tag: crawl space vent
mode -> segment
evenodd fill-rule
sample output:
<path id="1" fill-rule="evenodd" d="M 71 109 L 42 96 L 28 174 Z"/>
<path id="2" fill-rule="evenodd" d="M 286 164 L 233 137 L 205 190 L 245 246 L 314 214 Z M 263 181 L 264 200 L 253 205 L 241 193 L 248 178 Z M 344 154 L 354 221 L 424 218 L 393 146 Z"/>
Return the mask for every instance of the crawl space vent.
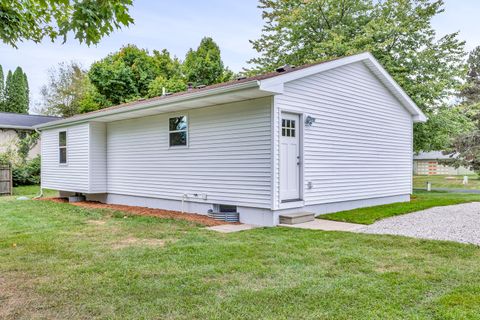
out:
<path id="1" fill-rule="evenodd" d="M 239 214 L 237 211 L 237 207 L 235 206 L 223 205 L 214 205 L 214 209 L 209 211 L 208 216 L 216 220 L 230 222 L 239 222 Z"/>

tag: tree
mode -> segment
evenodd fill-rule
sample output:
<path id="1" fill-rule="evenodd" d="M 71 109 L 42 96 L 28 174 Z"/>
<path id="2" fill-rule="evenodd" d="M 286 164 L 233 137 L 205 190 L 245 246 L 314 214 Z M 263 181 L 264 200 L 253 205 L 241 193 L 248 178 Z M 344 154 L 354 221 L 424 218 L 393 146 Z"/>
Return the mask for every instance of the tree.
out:
<path id="1" fill-rule="evenodd" d="M 172 57 L 167 49 L 163 49 L 162 51 L 154 50 L 153 53 L 154 60 L 159 72 L 159 74 L 168 79 L 175 78 L 183 78 L 181 67 L 181 63 L 177 57 Z"/>
<path id="2" fill-rule="evenodd" d="M 366 51 L 370 51 L 427 115 L 432 123 L 445 122 L 449 119 L 433 119 L 443 116 L 446 112 L 437 112 L 437 108 L 443 108 L 448 97 L 452 95 L 460 84 L 459 80 L 464 73 L 463 52 L 464 43 L 458 40 L 457 33 L 448 34 L 437 40 L 435 32 L 431 25 L 431 18 L 443 11 L 443 0 L 388 0 L 375 2 L 370 0 L 259 0 L 265 22 L 262 36 L 257 40 L 251 41 L 254 48 L 262 55 L 249 61 L 254 67 L 247 72 L 254 73 L 273 70 L 283 64 L 297 65 L 344 56 Z M 415 125 L 415 151 L 441 149 L 448 145 L 448 140 L 440 141 L 437 136 L 448 136 L 442 127 L 436 131 L 426 130 L 428 123 Z M 461 132 L 449 132 L 451 136 Z M 449 125 L 458 129 L 462 126 Z M 430 124 L 430 129 L 436 126 Z"/>
<path id="3" fill-rule="evenodd" d="M 3 110 L 4 110 L 4 92 L 5 86 L 3 70 L 2 66 L 0 64 L 0 111 Z"/>
<path id="4" fill-rule="evenodd" d="M 464 104 L 469 105 L 475 104 L 480 102 L 480 46 L 478 46 L 473 50 L 471 51 L 467 60 L 468 70 L 465 83 L 460 92 L 459 97 Z"/>
<path id="5" fill-rule="evenodd" d="M 5 81 L 5 85 L 3 98 L 3 102 L 1 106 L 2 108 L 0 111 L 7 112 L 14 112 L 10 110 L 10 106 L 7 105 L 7 98 L 9 95 L 9 91 L 11 90 L 12 86 L 12 74 L 11 70 L 9 70 L 6 77 Z"/>
<path id="6" fill-rule="evenodd" d="M 465 83 L 462 89 L 458 95 L 462 104 L 461 108 L 465 115 L 471 119 L 475 126 L 473 130 L 458 136 L 454 138 L 449 149 L 445 153 L 450 155 L 452 159 L 451 163 L 455 167 L 463 166 L 471 169 L 478 173 L 480 172 L 480 45 L 471 51 L 467 60 L 468 68 L 465 79 Z"/>
<path id="7" fill-rule="evenodd" d="M 121 48 L 118 52 L 111 54 L 105 58 L 93 64 L 88 74 L 89 78 L 100 94 L 104 96 L 106 101 L 111 105 L 125 102 L 140 98 L 144 98 L 150 95 L 149 91 L 151 82 L 160 77 L 167 80 L 173 78 L 178 80 L 183 79 L 181 75 L 180 64 L 176 58 L 172 58 L 166 49 L 160 52 L 155 50 L 152 56 L 144 49 L 140 49 L 133 45 L 129 45 Z"/>
<path id="8" fill-rule="evenodd" d="M 16 48 L 18 43 L 28 39 L 38 43 L 46 37 L 53 41 L 58 38 L 62 38 L 65 43 L 68 33 L 72 33 L 76 39 L 89 45 L 98 43 L 101 38 L 124 26 L 128 26 L 134 21 L 129 14 L 129 8 L 132 4 L 132 0 L 111 0 L 107 1 L 101 0 L 18 0 L 14 1 L 0 0 L 0 38 L 3 42 Z"/>
<path id="9" fill-rule="evenodd" d="M 4 92 L 4 96 L 3 111 L 9 112 L 20 113 L 28 113 L 29 107 L 28 84 L 26 76 L 22 69 L 18 66 L 13 73 L 10 70 L 8 73 Z"/>
<path id="10" fill-rule="evenodd" d="M 191 49 L 187 52 L 186 57 L 183 63 L 183 71 L 187 81 L 192 83 L 195 85 L 209 85 L 222 82 L 230 79 L 234 75 L 231 71 L 224 67 L 223 61 L 221 59 L 221 53 L 219 48 L 212 38 L 206 37 L 201 40 L 199 47 L 195 50 Z"/>
<path id="11" fill-rule="evenodd" d="M 58 64 L 56 68 L 52 68 L 47 72 L 49 73 L 48 84 L 44 85 L 41 90 L 42 99 L 43 99 L 40 112 L 44 114 L 61 116 L 64 117 L 69 117 L 82 112 L 85 109 L 89 110 L 93 108 L 87 101 L 87 97 L 94 88 L 90 82 L 86 72 L 80 64 L 73 61 L 69 63 L 63 62 Z"/>
<path id="12" fill-rule="evenodd" d="M 162 95 L 165 93 L 172 93 L 184 91 L 187 89 L 187 85 L 183 79 L 177 78 L 172 78 L 168 79 L 162 76 L 159 76 L 149 84 L 148 97 L 153 97 Z"/>

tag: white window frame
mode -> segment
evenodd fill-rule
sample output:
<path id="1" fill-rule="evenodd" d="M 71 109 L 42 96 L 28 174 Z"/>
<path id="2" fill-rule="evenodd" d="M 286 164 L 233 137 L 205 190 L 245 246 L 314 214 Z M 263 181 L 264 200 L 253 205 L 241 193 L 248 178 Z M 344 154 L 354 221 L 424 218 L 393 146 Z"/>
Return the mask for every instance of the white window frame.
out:
<path id="1" fill-rule="evenodd" d="M 68 134 L 67 130 L 60 130 L 62 131 L 58 131 L 58 161 L 59 165 L 64 166 L 68 164 Z M 60 134 L 64 132 L 65 134 L 65 146 L 61 146 L 60 143 Z M 61 162 L 60 150 L 62 149 L 65 149 L 65 162 Z"/>
<path id="2" fill-rule="evenodd" d="M 177 148 L 188 148 L 189 144 L 189 115 L 187 114 L 174 114 L 176 115 L 171 115 L 169 116 L 167 121 L 168 131 L 168 147 L 176 149 Z M 185 132 L 186 134 L 186 144 L 184 145 L 171 145 L 170 140 L 170 134 L 172 133 L 176 133 L 178 132 Z M 170 119 L 174 118 L 178 118 L 181 117 L 185 117 L 186 121 L 186 129 L 184 130 L 170 130 Z"/>

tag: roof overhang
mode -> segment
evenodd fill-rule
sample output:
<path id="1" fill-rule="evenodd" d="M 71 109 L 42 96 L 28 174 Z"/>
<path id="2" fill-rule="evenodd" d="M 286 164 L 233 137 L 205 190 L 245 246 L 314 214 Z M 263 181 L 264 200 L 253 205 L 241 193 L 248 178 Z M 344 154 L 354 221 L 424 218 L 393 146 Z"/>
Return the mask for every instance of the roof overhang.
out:
<path id="1" fill-rule="evenodd" d="M 34 128 L 29 126 L 25 126 L 9 125 L 4 125 L 0 124 L 0 130 L 4 129 L 19 130 L 34 130 Z"/>
<path id="2" fill-rule="evenodd" d="M 400 102 L 409 112 L 412 116 L 414 122 L 423 122 L 427 121 L 427 117 L 415 103 L 390 75 L 373 56 L 373 55 L 367 52 L 319 64 L 293 72 L 288 73 L 264 80 L 261 80 L 260 89 L 277 93 L 278 94 L 282 94 L 284 89 L 284 84 L 288 82 L 319 73 L 356 62 L 363 62 L 371 71 L 387 88 Z"/>
<path id="3" fill-rule="evenodd" d="M 60 120 L 37 125 L 34 129 L 45 129 L 66 126 L 90 121 L 103 122 L 109 122 L 142 117 L 171 112 L 179 112 L 185 110 L 254 99 L 283 93 L 285 83 L 356 62 L 363 62 L 412 115 L 413 121 L 418 122 L 425 122 L 427 118 L 420 109 L 380 64 L 370 53 L 363 53 L 314 65 L 264 79 L 247 81 L 241 83 L 225 86 L 216 87 L 209 89 L 168 97 L 164 99 L 139 101 L 131 105 L 127 104 L 104 110 L 83 114 Z"/>
<path id="4" fill-rule="evenodd" d="M 168 97 L 168 99 L 163 100 L 139 102 L 132 106 L 128 106 L 97 112 L 89 113 L 43 124 L 35 127 L 37 129 L 45 129 L 59 127 L 91 121 L 100 122 L 109 122 L 155 115 L 164 113 L 179 112 L 186 110 L 230 103 L 270 96 L 274 93 L 259 90 L 259 82 L 255 80 L 225 87 L 215 88 L 183 95 Z"/>

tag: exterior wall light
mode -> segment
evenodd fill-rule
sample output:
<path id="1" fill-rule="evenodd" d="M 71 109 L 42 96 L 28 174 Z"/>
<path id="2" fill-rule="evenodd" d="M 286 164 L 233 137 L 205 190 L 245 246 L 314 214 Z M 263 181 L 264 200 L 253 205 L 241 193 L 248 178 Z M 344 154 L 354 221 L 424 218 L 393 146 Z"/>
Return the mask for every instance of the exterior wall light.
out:
<path id="1" fill-rule="evenodd" d="M 316 120 L 317 119 L 311 116 L 307 116 L 305 119 L 305 126 L 307 127 L 311 127 Z"/>

